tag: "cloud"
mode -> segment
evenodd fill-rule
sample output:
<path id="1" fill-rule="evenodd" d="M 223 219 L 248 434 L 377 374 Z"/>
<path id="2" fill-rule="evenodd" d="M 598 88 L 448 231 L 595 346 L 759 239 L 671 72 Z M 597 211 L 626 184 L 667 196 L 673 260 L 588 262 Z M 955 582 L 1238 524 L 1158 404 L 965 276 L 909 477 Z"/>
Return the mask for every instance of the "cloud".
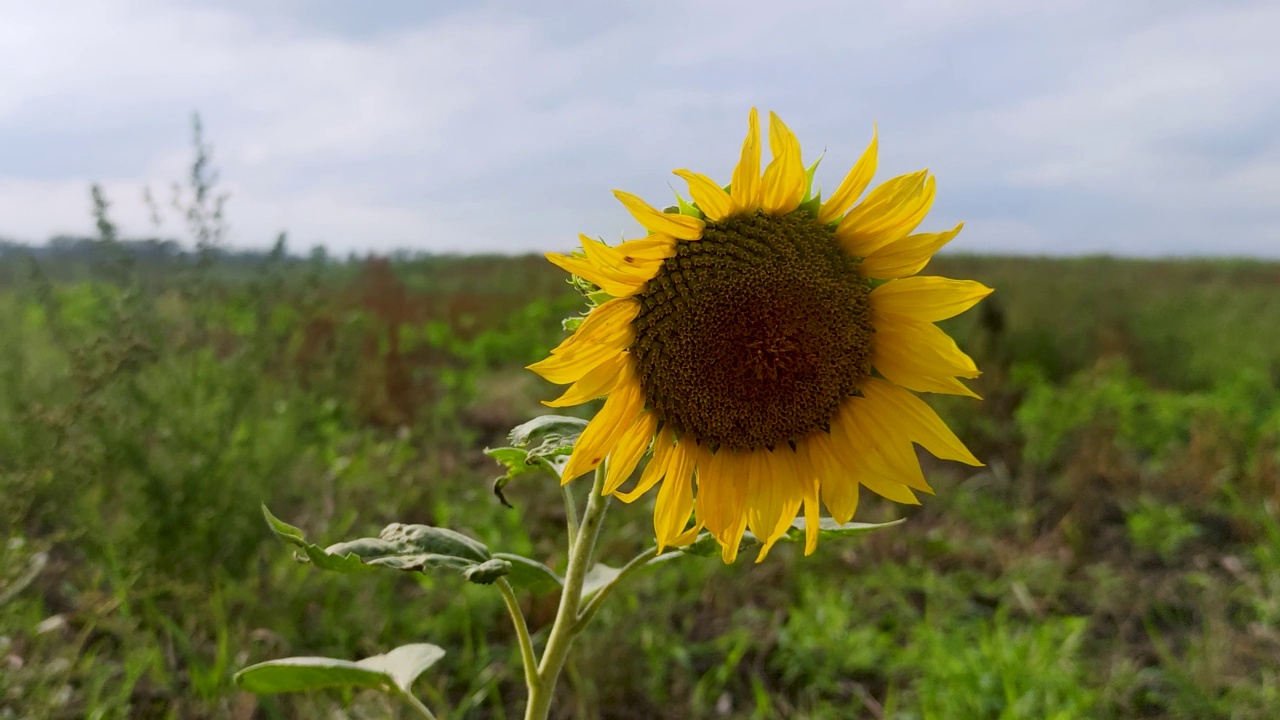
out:
<path id="1" fill-rule="evenodd" d="M 636 4 L 479 2 L 458 8 L 414 2 L 387 2 L 374 14 L 341 2 L 172 3 L 149 0 L 73 0 L 16 5 L 0 28 L 0 64 L 12 70 L 0 90 L 0 233 L 36 240 L 57 231 L 89 231 L 87 183 L 103 179 L 126 232 L 149 232 L 138 189 L 182 179 L 190 155 L 185 118 L 201 110 L 223 176 L 235 192 L 228 206 L 235 245 L 266 245 L 284 228 L 301 248 L 323 241 L 337 251 L 391 248 L 524 251 L 568 247 L 580 231 L 612 239 L 639 230 L 607 191 L 621 186 L 663 204 L 675 182 L 668 170 L 688 166 L 727 179 L 751 105 L 779 110 L 813 153 L 828 151 L 818 178 L 832 187 L 866 144 L 874 120 L 882 133 L 882 177 L 928 165 L 939 175 L 940 192 L 931 226 L 969 220 L 956 250 L 1279 254 L 1280 80 L 1266 68 L 1280 65 L 1280 52 L 1266 34 L 1280 23 L 1280 9 L 1267 2 L 1202 3 L 1144 0 L 1121 4 L 1090 0 L 865 3 L 667 2 Z"/>

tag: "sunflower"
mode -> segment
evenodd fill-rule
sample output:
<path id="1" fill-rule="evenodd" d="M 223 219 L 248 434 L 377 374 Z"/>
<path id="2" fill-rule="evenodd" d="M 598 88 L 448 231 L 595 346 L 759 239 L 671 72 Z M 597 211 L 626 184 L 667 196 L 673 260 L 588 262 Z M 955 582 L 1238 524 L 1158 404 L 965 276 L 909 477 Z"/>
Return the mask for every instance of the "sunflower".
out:
<path id="1" fill-rule="evenodd" d="M 825 200 L 811 192 L 814 167 L 805 168 L 797 139 L 775 114 L 770 113 L 769 142 L 772 159 L 762 173 L 759 119 L 753 108 L 741 155 L 727 188 L 689 170 L 677 170 L 693 200 L 661 212 L 633 194 L 615 190 L 616 197 L 650 234 L 612 247 L 582 235 L 580 253 L 547 255 L 551 262 L 587 282 L 593 307 L 569 337 L 531 369 L 553 383 L 571 385 L 551 407 L 571 406 L 608 396 L 579 438 L 561 478 L 565 483 L 605 463 L 603 491 L 630 503 L 659 485 L 653 520 L 659 549 L 688 543 L 704 528 L 718 540 L 725 562 L 733 562 L 746 529 L 761 541 L 760 561 L 803 511 L 808 555 L 817 545 L 821 504 L 841 524 L 855 516 L 861 486 L 898 503 L 919 504 L 915 491 L 933 494 L 919 466 L 913 442 L 942 459 L 982 465 L 916 392 L 977 396 L 960 381 L 980 375 L 974 362 L 934 323 L 964 312 L 992 291 L 977 282 L 915 275 L 962 229 L 912 235 L 932 205 L 936 183 L 926 170 L 889 179 L 861 198 L 877 168 L 877 135 L 834 193 Z M 646 455 L 651 455 L 633 490 L 620 489 Z"/>

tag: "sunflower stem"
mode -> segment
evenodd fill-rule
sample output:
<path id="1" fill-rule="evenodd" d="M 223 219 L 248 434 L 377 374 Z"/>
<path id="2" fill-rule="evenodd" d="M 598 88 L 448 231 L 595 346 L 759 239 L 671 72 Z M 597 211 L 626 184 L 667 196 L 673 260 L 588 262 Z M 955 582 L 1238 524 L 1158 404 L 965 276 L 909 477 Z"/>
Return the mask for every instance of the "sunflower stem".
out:
<path id="1" fill-rule="evenodd" d="M 583 585 L 609 499 L 603 492 L 606 473 L 605 465 L 601 464 L 596 470 L 594 483 L 575 536 L 571 542 L 565 580 L 558 611 L 537 671 L 537 684 L 531 688 L 524 720 L 547 720 L 556 684 L 570 648 L 580 629 L 578 623 Z"/>
<path id="2" fill-rule="evenodd" d="M 561 491 L 565 508 L 568 539 L 568 543 L 571 548 L 576 540 L 579 521 L 576 501 L 568 485 L 569 484 L 561 484 Z"/>
<path id="3" fill-rule="evenodd" d="M 531 696 L 539 686 L 539 678 L 537 672 L 538 659 L 532 645 L 532 641 L 525 618 L 512 588 L 506 578 L 499 578 L 496 583 L 510 615 L 519 643 L 527 690 Z"/>

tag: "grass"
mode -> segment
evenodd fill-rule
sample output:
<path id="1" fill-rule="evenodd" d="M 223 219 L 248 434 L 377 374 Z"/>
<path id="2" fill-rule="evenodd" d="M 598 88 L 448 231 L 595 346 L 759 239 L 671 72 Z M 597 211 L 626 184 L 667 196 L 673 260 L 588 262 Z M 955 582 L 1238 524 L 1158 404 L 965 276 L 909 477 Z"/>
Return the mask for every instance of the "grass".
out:
<path id="1" fill-rule="evenodd" d="M 279 252 L 252 263 L 172 259 L 156 266 L 109 253 L 90 268 L 68 268 L 46 258 L 37 268 L 14 256 L 0 289 L 0 615 L 0 717 L 183 718 L 395 717 L 399 708 L 372 694 L 258 698 L 237 693 L 229 677 L 248 663 L 291 654 L 360 658 L 406 642 L 435 642 L 450 654 L 416 686 L 427 703 L 449 718 L 517 718 L 523 693 L 516 649 L 497 593 L 443 576 L 388 576 L 371 584 L 298 566 L 261 524 L 260 501 L 322 543 L 370 533 L 392 520 L 448 525 L 501 549 L 559 563 L 563 513 L 553 481 L 521 479 L 508 487 L 509 510 L 489 490 L 499 470 L 481 453 L 554 391 L 521 368 L 555 343 L 575 301 L 555 270 L 537 258 L 404 258 L 394 261 L 297 260 Z M 976 384 L 985 402 L 930 398 L 988 467 L 926 466 L 938 496 L 911 510 L 864 498 L 862 521 L 908 515 L 905 525 L 850 542 L 825 544 L 811 559 L 780 546 L 763 565 L 695 561 L 655 568 L 611 599 L 574 655 L 556 707 L 563 718 L 1075 718 L 1268 718 L 1280 714 L 1280 335 L 1280 265 L 1256 262 L 952 257 L 939 258 L 928 272 L 980 280 L 998 289 L 990 303 L 947 326 L 987 373 Z M 617 564 L 641 548 L 653 531 L 645 507 L 618 506 L 610 514 L 602 556 Z M 523 599 L 534 633 L 550 626 L 554 598 Z"/>

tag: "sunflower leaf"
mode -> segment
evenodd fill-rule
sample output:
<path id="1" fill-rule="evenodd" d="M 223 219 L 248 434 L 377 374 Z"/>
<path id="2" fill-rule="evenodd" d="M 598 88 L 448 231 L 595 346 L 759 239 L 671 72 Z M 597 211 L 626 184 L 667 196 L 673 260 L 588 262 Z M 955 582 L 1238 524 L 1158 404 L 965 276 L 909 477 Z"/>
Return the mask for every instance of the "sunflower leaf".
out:
<path id="1" fill-rule="evenodd" d="M 582 595 L 584 599 L 593 595 L 602 588 L 615 580 L 620 573 L 621 569 L 598 563 L 589 570 L 583 581 Z"/>
<path id="2" fill-rule="evenodd" d="M 273 532 L 284 541 L 303 550 L 294 557 L 301 562 L 309 562 L 320 568 L 347 573 L 369 571 L 379 567 L 404 571 L 426 571 L 440 568 L 458 571 L 469 581 L 489 585 L 498 578 L 511 572 L 512 564 L 504 559 L 494 562 L 487 546 L 454 530 L 426 525 L 409 525 L 394 523 L 385 527 L 377 538 L 363 538 L 334 544 L 324 548 L 306 541 L 301 530 L 278 519 L 263 505 L 263 513 Z"/>
<path id="3" fill-rule="evenodd" d="M 320 568 L 347 573 L 369 570 L 358 556 L 350 554 L 333 554 L 317 545 L 306 541 L 302 531 L 298 528 L 282 521 L 273 515 L 263 503 L 262 510 L 265 519 L 273 533 L 283 541 L 300 548 L 301 552 L 293 553 L 298 562 L 309 562 Z"/>
<path id="4" fill-rule="evenodd" d="M 544 564 L 530 558 L 515 554 L 498 552 L 493 554 L 493 558 L 507 561 L 511 566 L 508 576 L 509 581 L 515 586 L 520 587 L 536 594 L 543 594 L 560 590 L 563 586 L 564 582 L 560 576 Z"/>
<path id="5" fill-rule="evenodd" d="M 291 657 L 259 663 L 243 669 L 233 677 L 240 690 L 259 694 L 294 692 L 336 687 L 360 687 L 408 693 L 416 679 L 445 655 L 445 651 L 434 644 L 419 643 L 399 647 L 387 653 L 366 658 L 357 662 L 320 657 Z"/>
<path id="6" fill-rule="evenodd" d="M 495 480 L 493 491 L 504 505 L 510 506 L 502 492 L 512 479 L 540 469 L 548 471 L 560 477 L 578 437 L 587 424 L 586 420 L 570 416 L 544 415 L 518 426 L 510 432 L 509 439 L 513 447 L 487 448 L 483 451 L 506 468 L 506 473 Z"/>

